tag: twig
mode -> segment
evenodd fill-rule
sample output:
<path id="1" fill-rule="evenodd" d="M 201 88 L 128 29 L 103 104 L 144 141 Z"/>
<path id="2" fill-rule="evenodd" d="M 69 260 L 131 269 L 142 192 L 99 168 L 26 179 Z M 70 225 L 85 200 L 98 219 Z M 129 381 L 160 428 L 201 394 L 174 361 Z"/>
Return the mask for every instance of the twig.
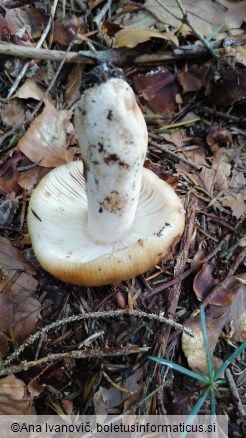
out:
<path id="1" fill-rule="evenodd" d="M 120 391 L 129 395 L 133 395 L 134 393 L 135 392 L 121 386 L 117 383 L 112 380 L 104 370 L 102 373 L 106 380 L 115 388 Z"/>
<path id="2" fill-rule="evenodd" d="M 149 143 L 158 149 L 159 149 L 165 153 L 176 159 L 177 161 L 181 161 L 187 164 L 194 169 L 199 171 L 201 169 L 193 163 L 189 161 L 185 158 L 168 149 L 167 147 L 156 142 L 152 140 L 150 140 Z M 151 133 L 150 136 L 152 136 Z"/>
<path id="3" fill-rule="evenodd" d="M 198 112 L 204 114 L 204 113 L 208 113 L 225 119 L 229 121 L 239 123 L 243 125 L 246 125 L 246 121 L 245 116 L 238 117 L 219 111 L 213 109 L 206 106 L 202 106 L 200 107 L 198 106 L 197 108 Z"/>
<path id="4" fill-rule="evenodd" d="M 228 281 L 229 280 L 246 257 L 246 247 L 241 250 L 241 251 L 232 264 L 227 274 L 223 280 L 212 289 L 212 290 L 206 297 L 202 303 L 204 307 L 205 308 L 214 297 L 214 296 L 218 294 L 225 288 Z M 192 314 L 192 317 L 196 317 L 199 313 L 200 311 L 199 309 L 195 309 Z"/>
<path id="5" fill-rule="evenodd" d="M 82 351 L 78 351 L 76 350 L 63 353 L 58 353 L 47 356 L 34 361 L 24 361 L 17 365 L 13 365 L 4 367 L 0 369 L 0 377 L 6 375 L 12 374 L 28 370 L 30 368 L 35 366 L 39 366 L 45 363 L 45 364 L 63 360 L 67 358 L 79 359 L 94 358 L 98 358 L 116 356 L 123 356 L 131 354 L 136 354 L 143 353 L 149 350 L 150 347 L 141 347 L 132 346 L 128 347 L 117 348 L 107 349 L 94 349 Z"/>
<path id="6" fill-rule="evenodd" d="M 111 7 L 113 0 L 108 0 L 101 9 L 98 14 L 94 17 L 93 22 L 96 23 L 99 29 L 102 27 L 102 22 L 103 18 Z"/>
<path id="7" fill-rule="evenodd" d="M 18 46 L 10 43 L 6 43 L 0 42 L 0 55 L 11 56 L 22 58 L 29 58 L 43 60 L 58 61 L 62 61 L 66 52 L 64 51 L 53 50 L 34 47 L 30 47 Z M 97 51 L 87 50 L 89 51 L 70 52 L 67 57 L 65 62 L 68 63 L 96 64 L 98 62 L 111 62 L 116 65 L 120 65 L 125 60 L 128 55 L 124 54 L 120 51 L 115 49 L 109 49 L 105 50 Z"/>
<path id="8" fill-rule="evenodd" d="M 229 384 L 231 392 L 235 399 L 237 400 L 238 404 L 238 411 L 240 418 L 244 419 L 245 417 L 246 412 L 244 412 L 244 408 L 241 401 L 237 388 L 232 375 L 229 369 L 228 368 L 225 370 L 225 374 Z"/>
<path id="9" fill-rule="evenodd" d="M 106 318 L 123 316 L 125 315 L 138 317 L 143 318 L 153 319 L 166 324 L 170 324 L 171 326 L 184 332 L 193 337 L 193 332 L 189 329 L 185 328 L 182 324 L 177 323 L 162 316 L 151 313 L 133 310 L 131 313 L 127 310 L 114 310 L 116 311 L 96 312 L 91 312 L 93 313 L 75 315 L 55 322 L 43 328 L 27 338 L 27 340 L 0 365 L 0 369 L 11 363 L 14 360 L 18 358 L 19 354 L 23 352 L 27 346 L 32 344 L 43 335 L 47 333 L 51 330 L 57 329 L 59 327 L 65 324 L 93 318 L 97 319 L 100 318 Z"/>
<path id="10" fill-rule="evenodd" d="M 212 56 L 217 58 L 217 54 L 215 53 L 213 49 L 208 42 L 199 31 L 195 28 L 190 19 L 187 12 L 184 7 L 181 1 L 182 0 L 176 0 L 176 2 L 180 9 L 182 13 L 182 17 L 179 16 L 175 13 L 160 0 L 156 0 L 156 1 L 162 8 L 176 19 L 187 25 L 194 33 L 212 55 Z"/>
<path id="11" fill-rule="evenodd" d="M 169 51 L 162 53 L 159 52 L 150 54 L 138 55 L 134 52 L 127 52 L 117 49 L 111 49 L 96 51 L 88 50 L 76 52 L 70 52 L 65 61 L 67 63 L 88 64 L 93 65 L 99 62 L 110 62 L 117 66 L 123 66 L 126 62 L 130 65 L 135 64 L 159 63 L 169 61 L 175 61 L 179 59 L 190 57 L 200 56 L 207 53 L 207 49 L 201 46 L 190 45 L 173 49 L 173 51 Z M 0 42 L 0 55 L 11 56 L 27 59 L 29 58 L 34 59 L 60 62 L 64 57 L 65 52 L 63 51 L 46 49 L 34 47 L 28 47 L 20 46 L 10 43 Z"/>
<path id="12" fill-rule="evenodd" d="M 59 0 L 54 0 L 53 7 L 52 5 L 50 17 L 41 37 L 38 42 L 36 46 L 38 48 L 40 48 L 45 40 L 48 34 L 54 18 L 57 6 Z M 29 60 L 23 67 L 15 81 L 9 91 L 7 98 L 8 99 L 10 98 L 16 89 L 18 87 L 19 83 L 24 76 L 30 64 Z"/>
<path id="13" fill-rule="evenodd" d="M 35 116 L 43 104 L 43 103 L 45 99 L 48 95 L 52 88 L 62 68 L 68 55 L 69 51 L 70 51 L 73 44 L 73 40 L 69 45 L 66 52 L 64 52 L 64 57 L 62 61 L 61 61 L 57 70 L 49 85 L 41 99 L 38 103 L 33 111 L 27 121 L 29 123 L 33 120 Z"/>
<path id="14" fill-rule="evenodd" d="M 40 39 L 37 43 L 36 47 L 38 48 L 41 47 L 45 40 L 50 30 L 52 23 L 54 19 L 57 6 L 59 0 L 54 0 L 53 6 L 52 6 L 49 20 L 42 34 Z M 29 60 L 22 68 L 15 81 L 10 89 L 8 94 L 7 99 L 9 99 L 15 91 L 19 84 L 21 80 L 25 75 L 28 68 L 30 64 Z"/>
<path id="15" fill-rule="evenodd" d="M 194 265 L 190 268 L 179 275 L 177 275 L 174 279 L 167 282 L 162 283 L 161 285 L 156 287 L 150 292 L 148 292 L 148 296 L 153 296 L 158 293 L 162 292 L 168 288 L 185 279 L 186 278 L 198 268 L 203 264 L 209 261 L 210 260 L 220 251 L 223 244 L 228 241 L 228 235 L 222 240 L 221 240 L 217 247 L 207 256 L 203 259 L 199 261 Z"/>
<path id="16" fill-rule="evenodd" d="M 134 411 L 149 400 L 150 399 L 158 392 L 162 390 L 164 387 L 169 386 L 174 382 L 171 380 L 169 380 L 162 383 L 162 384 L 157 387 L 151 392 L 146 396 L 136 403 L 135 405 L 128 409 L 123 412 L 124 415 L 128 415 L 132 413 L 132 412 L 134 408 Z"/>
<path id="17" fill-rule="evenodd" d="M 174 277 L 181 275 L 184 271 L 187 261 L 192 240 L 192 237 L 195 227 L 196 207 L 193 200 L 193 202 L 189 211 L 189 220 L 183 237 L 181 243 L 181 249 L 178 256 L 174 272 Z M 178 280 L 170 291 L 168 298 L 167 314 L 172 320 L 175 314 L 178 303 L 180 297 L 181 289 L 181 280 Z M 158 340 L 158 356 L 163 357 L 165 353 L 168 341 L 170 335 L 171 327 L 162 327 L 161 334 Z"/>

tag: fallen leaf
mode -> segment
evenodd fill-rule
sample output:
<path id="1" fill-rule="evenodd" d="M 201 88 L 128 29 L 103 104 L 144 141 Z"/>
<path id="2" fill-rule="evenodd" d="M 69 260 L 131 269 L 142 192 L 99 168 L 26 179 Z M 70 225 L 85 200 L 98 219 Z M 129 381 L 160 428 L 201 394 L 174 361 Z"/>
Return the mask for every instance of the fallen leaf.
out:
<path id="1" fill-rule="evenodd" d="M 237 189 L 237 191 L 239 191 L 245 187 L 246 187 L 246 179 L 243 172 L 239 172 L 235 169 L 233 169 L 231 178 L 229 182 L 229 187 L 232 188 Z"/>
<path id="2" fill-rule="evenodd" d="M 35 415 L 36 412 L 34 407 L 31 406 L 31 402 L 30 397 L 27 396 L 26 387 L 25 383 L 21 380 L 12 375 L 7 376 L 7 377 L 0 379 L 0 415 Z"/>
<path id="3" fill-rule="evenodd" d="M 66 104 L 70 107 L 80 96 L 80 88 L 83 70 L 83 67 L 79 64 L 75 64 L 71 69 L 68 76 L 66 85 L 65 96 L 65 100 Z"/>
<path id="4" fill-rule="evenodd" d="M 190 368 L 195 371 L 199 369 L 206 373 L 208 372 L 206 351 L 205 348 L 203 335 L 200 323 L 200 316 L 195 319 L 190 319 L 185 322 L 185 327 L 190 328 L 196 336 L 192 337 L 184 333 L 182 335 L 182 348 L 184 353 L 186 357 Z M 211 354 L 213 353 L 218 340 L 220 334 L 225 322 L 225 316 L 224 312 L 219 318 L 213 318 L 211 310 L 206 312 L 206 326 L 209 342 Z M 212 358 L 215 369 L 219 368 L 220 364 L 220 361 L 212 355 Z"/>
<path id="5" fill-rule="evenodd" d="M 114 47 L 117 48 L 124 47 L 133 48 L 140 44 L 150 40 L 152 38 L 163 39 L 172 43 L 177 47 L 179 45 L 177 37 L 171 33 L 165 32 L 161 32 L 157 30 L 153 29 L 138 29 L 127 28 L 122 29 L 115 34 L 115 38 Z"/>
<path id="6" fill-rule="evenodd" d="M 222 200 L 222 204 L 227 207 L 229 207 L 232 211 L 233 216 L 234 216 L 238 219 L 246 215 L 246 189 L 239 191 L 239 193 L 235 194 L 231 193 L 231 194 L 225 196 Z"/>
<path id="7" fill-rule="evenodd" d="M 202 267 L 199 271 L 195 276 L 193 283 L 193 288 L 197 298 L 200 301 L 202 301 L 216 283 L 216 281 L 212 274 L 214 269 L 214 267 L 208 263 L 204 263 Z"/>
<path id="8" fill-rule="evenodd" d="M 10 26 L 8 22 L 3 16 L 4 15 L 0 14 L 0 40 L 3 41 L 9 41 L 14 42 L 10 40 L 12 40 L 13 30 Z"/>
<path id="9" fill-rule="evenodd" d="M 19 201 L 18 199 L 13 192 L 0 199 L 0 225 L 5 226 L 7 226 L 11 224 L 13 220 L 14 216 L 19 205 Z"/>
<path id="10" fill-rule="evenodd" d="M 40 316 L 41 304 L 34 296 L 33 292 L 29 291 L 20 291 L 12 296 L 13 304 L 12 330 L 15 342 L 19 345 L 23 343 L 26 338 L 35 331 L 36 323 Z"/>
<path id="11" fill-rule="evenodd" d="M 69 119 L 69 113 L 66 111 L 57 109 L 50 103 L 47 100 L 45 107 L 41 114 L 34 120 L 24 136 L 23 136 L 19 142 L 19 149 L 33 162 L 38 164 L 43 167 L 55 167 L 57 166 L 73 160 L 73 159 L 76 148 L 67 148 L 67 133 L 73 133 L 73 127 Z"/>
<path id="12" fill-rule="evenodd" d="M 235 298 L 230 307 L 229 312 L 227 315 L 225 323 L 229 333 L 232 331 L 230 338 L 233 342 L 242 342 L 246 340 L 246 273 L 242 273 L 235 276 L 227 282 L 227 288 L 232 290 L 235 294 Z"/>
<path id="13" fill-rule="evenodd" d="M 30 34 L 32 38 L 39 38 L 43 30 L 46 26 L 48 22 L 49 18 L 42 10 L 37 8 L 33 6 L 29 6 L 24 8 L 17 8 L 7 9 L 5 17 L 11 27 L 15 33 L 19 33 L 20 29 L 26 30 Z"/>
<path id="14" fill-rule="evenodd" d="M 67 47 L 74 37 L 74 35 L 85 34 L 87 30 L 86 24 L 82 18 L 82 16 L 78 17 L 74 15 L 70 15 L 60 19 L 56 20 L 54 24 L 54 29 L 52 37 L 52 43 L 58 43 L 59 45 Z"/>
<path id="15" fill-rule="evenodd" d="M 38 166 L 35 166 L 34 168 L 20 172 L 19 175 L 18 182 L 19 186 L 27 190 L 27 191 L 31 191 L 40 181 L 48 172 L 49 170 L 46 168 Z"/>
<path id="16" fill-rule="evenodd" d="M 212 163 L 212 170 L 215 172 L 213 184 L 215 190 L 219 191 L 223 190 L 228 189 L 229 185 L 229 178 L 231 171 L 231 165 L 232 164 L 228 163 L 229 159 L 229 155 L 227 149 L 222 147 L 214 151 L 214 155 Z"/>
<path id="17" fill-rule="evenodd" d="M 93 401 L 94 406 L 95 414 L 106 415 L 110 413 L 111 409 L 115 407 L 120 405 L 127 400 L 129 400 L 133 395 L 137 396 L 141 390 L 141 386 L 138 382 L 141 375 L 141 371 L 137 371 L 128 377 L 122 382 L 121 381 L 120 386 L 132 392 L 133 394 L 126 393 L 114 387 L 107 388 L 100 386 L 98 391 L 94 394 Z"/>
<path id="18" fill-rule="evenodd" d="M 194 26 L 202 35 L 207 36 L 215 30 L 220 24 L 226 23 L 223 29 L 228 29 L 228 30 L 240 28 L 245 18 L 245 13 L 246 1 L 244 0 L 240 2 L 233 2 L 229 0 L 220 0 L 220 2 L 215 2 L 212 0 L 207 0 L 205 3 L 204 0 L 182 0 L 182 3 L 188 14 Z M 165 10 L 157 0 L 145 0 L 144 7 L 158 18 L 158 20 L 177 29 L 181 26 L 181 21 L 175 18 Z M 165 0 L 165 6 L 178 16 L 182 17 L 181 11 L 176 2 L 172 0 Z M 182 29 L 182 34 L 191 33 L 191 29 L 187 26 L 183 24 Z"/>
<path id="19" fill-rule="evenodd" d="M 17 192 L 19 191 L 18 180 L 18 176 L 17 165 L 21 159 L 22 158 L 20 153 L 16 153 L 18 154 L 15 154 L 2 165 L 0 169 L 0 194 L 8 194 L 12 192 Z"/>
<path id="20" fill-rule="evenodd" d="M 224 107 L 233 105 L 234 103 L 246 98 L 246 78 L 245 69 L 241 69 L 237 67 L 232 68 L 229 67 L 222 69 L 218 72 L 214 72 L 214 78 L 209 84 L 207 89 L 207 93 L 210 101 L 212 105 L 215 105 L 220 107 Z"/>
<path id="21" fill-rule="evenodd" d="M 8 346 L 9 341 L 8 337 L 2 333 L 0 333 L 0 360 L 2 360 L 8 352 L 9 350 L 9 344 Z"/>
<path id="22" fill-rule="evenodd" d="M 230 337 L 235 341 L 244 341 L 246 337 L 246 273 L 230 278 L 226 283 L 209 302 L 211 308 L 206 311 L 206 327 L 210 348 L 211 354 L 213 353 L 223 327 L 226 326 L 229 334 L 233 331 Z M 198 368 L 207 373 L 207 359 L 203 336 L 200 321 L 200 315 L 196 318 L 191 318 L 184 322 L 184 325 L 189 328 L 195 333 L 195 337 L 193 338 L 184 333 L 182 336 L 182 348 L 187 359 L 191 369 L 195 370 Z M 203 276 L 202 288 L 203 290 L 201 294 L 205 298 L 204 290 L 206 289 L 205 278 L 206 277 L 204 267 L 200 276 Z M 218 358 L 212 357 L 215 368 L 218 368 Z M 211 283 L 212 280 L 207 281 Z"/>
<path id="23" fill-rule="evenodd" d="M 31 291 L 35 291 L 38 284 L 37 280 L 33 277 L 36 273 L 34 266 L 29 263 L 18 249 L 12 246 L 9 240 L 1 236 L 0 237 L 0 261 L 1 271 L 0 292 L 4 292 L 10 288 L 16 293 L 22 289 Z"/>
<path id="24" fill-rule="evenodd" d="M 211 69 L 211 65 L 205 64 L 201 66 L 193 65 L 188 68 L 185 71 L 177 73 L 177 77 L 179 82 L 182 87 L 184 93 L 191 92 L 196 92 L 200 90 L 204 87 L 206 87 L 206 86 L 208 79 L 208 75 Z"/>
<path id="25" fill-rule="evenodd" d="M 141 95 L 151 109 L 156 113 L 167 112 L 171 113 L 177 108 L 176 96 L 179 91 L 179 87 L 175 75 L 165 68 L 161 66 L 158 70 L 150 72 L 146 75 L 134 75 L 134 84 L 136 89 Z"/>
<path id="26" fill-rule="evenodd" d="M 13 97 L 17 97 L 21 99 L 27 99 L 31 98 L 35 100 L 40 101 L 44 96 L 45 92 L 34 80 L 30 79 L 26 79 L 26 80 L 17 91 Z"/>
<path id="27" fill-rule="evenodd" d="M 36 397 L 37 397 L 45 391 L 45 385 L 42 385 L 38 383 L 36 378 L 34 379 L 33 379 L 28 383 L 27 388 L 28 394 L 30 395 L 30 399 L 32 400 Z"/>
<path id="28" fill-rule="evenodd" d="M 12 99 L 7 103 L 1 103 L 0 106 L 0 114 L 3 122 L 6 127 L 11 127 L 19 125 L 25 122 L 26 118 L 26 113 L 23 107 L 20 102 L 16 99 Z"/>
<path id="29" fill-rule="evenodd" d="M 182 132 L 179 128 L 178 130 L 171 130 L 173 131 L 169 134 L 161 134 L 161 135 L 167 143 L 171 143 L 175 145 L 178 148 L 182 148 L 183 144 L 183 137 Z"/>
<path id="30" fill-rule="evenodd" d="M 36 323 L 40 313 L 41 306 L 40 302 L 33 297 L 33 293 L 30 291 L 20 291 L 16 294 L 0 294 L 0 331 L 6 334 L 11 334 L 13 337 L 15 343 L 19 345 L 31 334 L 34 332 Z"/>
<path id="31" fill-rule="evenodd" d="M 217 147 L 228 146 L 232 141 L 232 137 L 230 133 L 227 129 L 225 129 L 220 126 L 213 126 L 209 131 L 206 138 L 207 143 L 209 146 L 211 151 L 213 152 L 219 148 Z"/>

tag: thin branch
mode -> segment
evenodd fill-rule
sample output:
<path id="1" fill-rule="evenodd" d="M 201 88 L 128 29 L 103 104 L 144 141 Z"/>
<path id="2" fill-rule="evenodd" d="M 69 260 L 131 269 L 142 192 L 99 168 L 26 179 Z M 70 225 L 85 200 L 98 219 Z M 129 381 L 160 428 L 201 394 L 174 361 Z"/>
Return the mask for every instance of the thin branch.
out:
<path id="1" fill-rule="evenodd" d="M 198 171 L 201 169 L 196 165 L 182 156 L 177 154 L 169 149 L 168 148 L 167 146 L 160 144 L 152 140 L 149 141 L 150 145 L 152 145 L 158 149 L 169 155 L 174 158 L 178 161 L 181 161 L 187 164 L 191 167 Z M 150 137 L 152 136 L 150 133 Z"/>
<path id="2" fill-rule="evenodd" d="M 44 42 L 48 34 L 52 24 L 53 19 L 54 19 L 57 6 L 59 0 L 54 0 L 53 7 L 52 5 L 50 17 L 46 26 L 36 46 L 38 48 L 40 48 Z M 29 67 L 31 61 L 27 61 L 29 62 L 25 63 L 15 81 L 9 91 L 7 98 L 9 99 L 17 88 L 21 80 L 24 76 Z"/>
<path id="3" fill-rule="evenodd" d="M 245 418 L 245 414 L 243 405 L 238 392 L 237 388 L 230 370 L 228 367 L 225 371 L 225 374 L 228 381 L 231 392 L 234 397 L 237 401 L 238 405 L 238 412 L 241 419 L 243 419 Z"/>
<path id="4" fill-rule="evenodd" d="M 96 312 L 91 312 L 93 313 L 75 315 L 55 322 L 43 328 L 27 338 L 27 340 L 0 365 L 0 370 L 18 358 L 19 354 L 23 352 L 27 346 L 31 345 L 38 339 L 43 335 L 47 333 L 51 330 L 56 329 L 61 326 L 68 323 L 77 322 L 83 320 L 105 318 L 118 317 L 126 315 L 131 316 L 142 318 L 147 318 L 152 320 L 156 320 L 162 323 L 169 324 L 176 329 L 178 329 L 186 333 L 191 336 L 194 336 L 193 332 L 189 329 L 185 328 L 182 324 L 177 323 L 162 316 L 151 313 L 150 314 L 145 312 L 134 310 L 130 312 L 127 310 L 114 310 L 116 311 Z"/>
<path id="5" fill-rule="evenodd" d="M 144 353 L 148 351 L 151 347 L 141 347 L 132 346 L 128 347 L 117 348 L 107 349 L 94 349 L 81 351 L 77 350 L 60 353 L 52 354 L 48 356 L 32 361 L 24 361 L 17 365 L 8 366 L 1 368 L 0 373 L 0 377 L 6 375 L 13 374 L 28 370 L 30 368 L 35 366 L 39 366 L 43 364 L 54 363 L 54 362 L 63 360 L 67 358 L 80 359 L 96 358 L 100 359 L 104 357 L 123 356 L 131 354 L 135 354 Z"/>
<path id="6" fill-rule="evenodd" d="M 189 17 L 188 13 L 185 9 L 181 1 L 182 0 L 176 0 L 176 2 L 182 13 L 182 17 L 180 17 L 164 4 L 164 2 L 160 0 L 156 0 L 156 1 L 161 8 L 162 6 L 162 8 L 176 19 L 187 25 L 194 33 L 212 55 L 212 56 L 217 58 L 217 54 L 215 53 L 213 49 L 208 42 L 203 36 L 194 26 Z"/>

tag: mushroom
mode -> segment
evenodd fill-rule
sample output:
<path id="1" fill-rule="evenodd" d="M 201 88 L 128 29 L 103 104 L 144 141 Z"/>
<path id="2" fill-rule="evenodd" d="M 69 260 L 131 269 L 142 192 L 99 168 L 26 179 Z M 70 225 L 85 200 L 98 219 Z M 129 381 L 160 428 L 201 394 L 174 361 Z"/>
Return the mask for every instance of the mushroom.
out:
<path id="1" fill-rule="evenodd" d="M 123 79 L 111 78 L 104 82 L 93 86 L 85 91 L 80 100 L 75 113 L 75 126 L 80 144 L 83 161 L 76 161 L 58 167 L 45 176 L 33 192 L 29 203 L 28 216 L 28 228 L 35 254 L 43 268 L 58 278 L 69 283 L 88 286 L 98 286 L 128 279 L 145 272 L 157 264 L 169 254 L 183 233 L 185 216 L 182 204 L 172 187 L 143 166 L 147 148 L 147 129 L 143 115 L 136 102 L 133 90 Z"/>

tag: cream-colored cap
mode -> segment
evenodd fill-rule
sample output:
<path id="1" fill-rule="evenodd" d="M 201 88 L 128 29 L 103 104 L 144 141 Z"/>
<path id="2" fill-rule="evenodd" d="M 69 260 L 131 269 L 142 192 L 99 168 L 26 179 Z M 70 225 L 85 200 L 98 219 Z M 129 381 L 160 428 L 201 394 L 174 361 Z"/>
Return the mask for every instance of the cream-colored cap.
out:
<path id="1" fill-rule="evenodd" d="M 59 279 L 72 284 L 88 286 L 98 286 L 128 279 L 145 272 L 157 264 L 169 254 L 183 233 L 185 221 L 185 213 L 181 202 L 171 186 L 157 177 L 154 173 L 147 169 L 143 168 L 141 189 L 136 212 L 133 224 L 120 239 L 112 243 L 103 244 L 95 241 L 88 231 L 87 218 L 88 214 L 87 205 L 87 199 L 83 174 L 83 165 L 82 161 L 76 161 L 58 167 L 45 176 L 34 191 L 30 200 L 28 214 L 28 228 L 35 254 L 42 267 Z"/>

